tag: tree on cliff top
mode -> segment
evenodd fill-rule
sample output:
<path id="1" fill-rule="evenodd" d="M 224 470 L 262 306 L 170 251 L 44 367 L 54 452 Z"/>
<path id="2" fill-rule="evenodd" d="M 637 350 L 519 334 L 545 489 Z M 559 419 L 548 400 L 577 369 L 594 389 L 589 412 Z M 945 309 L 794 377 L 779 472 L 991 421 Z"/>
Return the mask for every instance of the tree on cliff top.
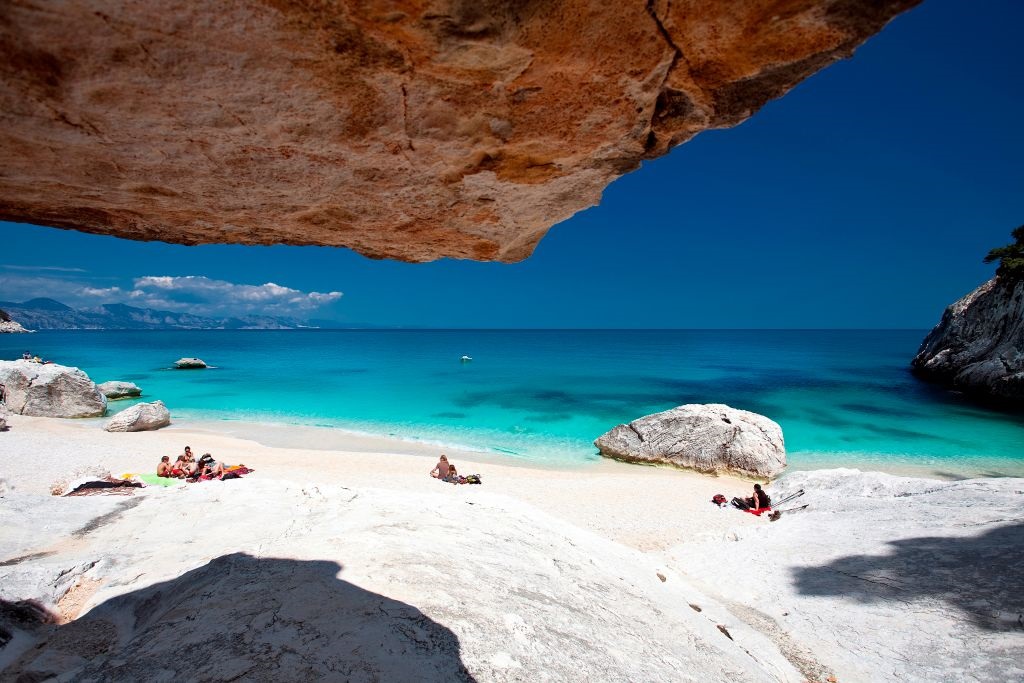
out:
<path id="1" fill-rule="evenodd" d="M 1000 264 L 996 272 L 997 277 L 1013 281 L 1024 280 L 1024 224 L 1011 231 L 1015 242 L 1011 244 L 991 250 L 983 261 L 988 264 L 999 259 Z"/>

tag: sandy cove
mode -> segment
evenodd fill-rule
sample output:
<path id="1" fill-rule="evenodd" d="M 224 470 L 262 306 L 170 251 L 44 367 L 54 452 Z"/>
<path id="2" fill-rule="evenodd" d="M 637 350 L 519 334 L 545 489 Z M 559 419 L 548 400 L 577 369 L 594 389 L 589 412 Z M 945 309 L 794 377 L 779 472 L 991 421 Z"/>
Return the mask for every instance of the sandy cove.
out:
<path id="1" fill-rule="evenodd" d="M 377 452 L 389 442 L 354 438 L 348 451 L 273 448 L 208 430 L 181 427 L 148 433 L 108 435 L 92 422 L 11 417 L 12 430 L 0 435 L 0 599 L 37 599 L 60 615 L 57 624 L 41 624 L 8 606 L 0 665 L 3 675 L 59 676 L 68 680 L 203 678 L 209 680 L 458 680 L 743 681 L 998 680 L 1024 676 L 1024 607 L 1019 588 L 1024 582 L 1024 479 L 997 479 L 942 482 L 844 470 L 789 474 L 773 487 L 777 495 L 802 486 L 812 507 L 773 523 L 709 504 L 713 493 L 732 495 L 750 487 L 744 480 L 607 462 L 573 472 L 504 465 L 448 451 L 463 473 L 481 472 L 483 486 L 450 486 L 427 477 L 436 456 Z M 92 466 L 117 472 L 152 470 L 161 455 L 178 453 L 185 445 L 258 470 L 244 480 L 144 489 L 131 496 L 53 497 L 50 485 Z"/>
<path id="2" fill-rule="evenodd" d="M 208 451 L 227 464 L 243 463 L 257 471 L 256 478 L 450 495 L 461 499 L 469 495 L 502 495 L 514 498 L 612 540 L 643 550 L 663 549 L 703 534 L 720 535 L 732 527 L 761 521 L 710 505 L 713 494 L 748 495 L 753 482 L 734 476 L 711 476 L 665 467 L 637 466 L 610 460 L 571 470 L 502 465 L 479 454 L 356 435 L 340 437 L 351 446 L 348 450 L 333 450 L 269 447 L 255 441 L 214 433 L 214 423 L 202 423 L 199 428 L 180 427 L 150 432 L 115 434 L 102 431 L 97 420 L 66 421 L 13 415 L 11 431 L 3 435 L 4 451 L 32 454 L 12 462 L 0 455 L 0 474 L 21 492 L 48 493 L 52 484 L 90 466 L 99 466 L 117 475 L 130 472 L 154 472 L 162 454 L 173 460 L 188 444 L 197 456 Z M 444 451 L 462 474 L 481 473 L 483 486 L 446 484 L 426 476 Z M 327 430 L 335 441 L 339 431 L 305 427 L 304 436 L 308 442 Z M 247 427 L 228 422 L 234 432 L 244 432 Z M 249 426 L 257 434 L 262 425 Z"/>

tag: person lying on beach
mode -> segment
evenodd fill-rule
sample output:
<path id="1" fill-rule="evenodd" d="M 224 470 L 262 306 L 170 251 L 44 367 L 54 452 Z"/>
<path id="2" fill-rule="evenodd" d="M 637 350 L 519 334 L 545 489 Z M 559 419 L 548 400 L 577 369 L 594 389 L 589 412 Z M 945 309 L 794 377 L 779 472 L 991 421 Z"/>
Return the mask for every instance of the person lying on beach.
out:
<path id="1" fill-rule="evenodd" d="M 171 467 L 169 460 L 169 456 L 164 455 L 161 459 L 156 471 L 158 477 L 172 478 Z"/>
<path id="2" fill-rule="evenodd" d="M 223 464 L 216 461 L 211 454 L 207 453 L 199 459 L 199 475 L 203 476 L 218 477 L 222 476 L 224 472 L 224 468 Z"/>
<path id="3" fill-rule="evenodd" d="M 446 455 L 442 454 L 440 457 L 439 461 L 435 467 L 430 473 L 431 477 L 444 480 L 449 476 L 449 472 L 451 468 L 450 464 L 448 462 Z"/>

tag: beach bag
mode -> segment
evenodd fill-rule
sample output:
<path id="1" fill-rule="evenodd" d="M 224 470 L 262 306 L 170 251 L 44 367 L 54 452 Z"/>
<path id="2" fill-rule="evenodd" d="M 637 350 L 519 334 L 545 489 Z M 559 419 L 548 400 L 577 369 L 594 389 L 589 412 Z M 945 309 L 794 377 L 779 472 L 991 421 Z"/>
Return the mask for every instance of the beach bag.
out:
<path id="1" fill-rule="evenodd" d="M 731 501 L 732 506 L 733 506 L 740 510 L 746 510 L 750 509 L 746 502 L 739 498 L 735 496 Z"/>
<path id="2" fill-rule="evenodd" d="M 722 494 L 717 494 L 712 497 L 712 502 L 720 507 L 725 506 L 728 502 L 726 497 Z"/>

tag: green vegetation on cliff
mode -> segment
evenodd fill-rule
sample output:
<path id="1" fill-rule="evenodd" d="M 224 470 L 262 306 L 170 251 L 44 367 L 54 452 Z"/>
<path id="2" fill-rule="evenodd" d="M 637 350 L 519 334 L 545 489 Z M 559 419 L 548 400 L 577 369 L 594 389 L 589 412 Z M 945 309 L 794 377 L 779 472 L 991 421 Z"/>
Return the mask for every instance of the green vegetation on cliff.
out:
<path id="1" fill-rule="evenodd" d="M 999 259 L 1000 264 L 995 274 L 1000 278 L 1012 281 L 1024 280 L 1024 224 L 1011 231 L 1015 241 L 1011 244 L 991 250 L 983 261 L 988 264 Z"/>

